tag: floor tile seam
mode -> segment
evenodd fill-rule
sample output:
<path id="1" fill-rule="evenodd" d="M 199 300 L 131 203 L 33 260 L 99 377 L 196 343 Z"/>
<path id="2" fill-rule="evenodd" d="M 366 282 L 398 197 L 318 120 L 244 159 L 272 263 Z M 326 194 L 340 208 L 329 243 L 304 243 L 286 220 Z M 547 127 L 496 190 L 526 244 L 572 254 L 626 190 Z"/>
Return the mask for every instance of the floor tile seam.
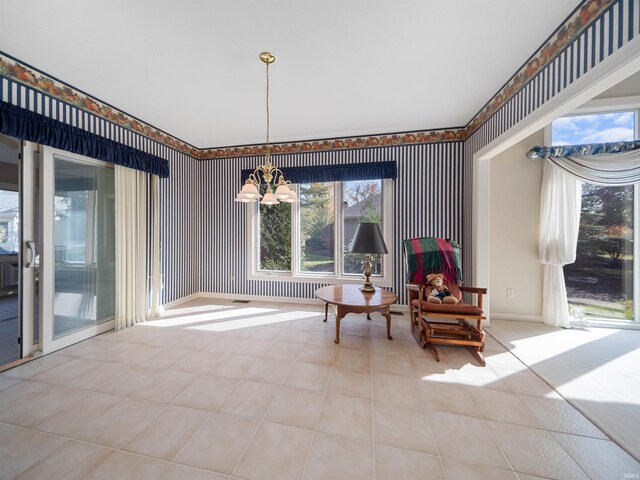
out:
<path id="1" fill-rule="evenodd" d="M 166 406 L 161 410 L 154 416 L 150 420 L 145 423 L 137 430 L 117 447 L 110 447 L 106 445 L 101 445 L 103 446 L 119 450 L 123 447 L 137 435 L 155 420 L 160 415 L 169 408 L 170 404 L 162 404 Z M 77 431 L 76 435 L 71 439 L 81 441 L 76 437 L 84 431 L 91 427 L 98 419 L 103 417 L 107 412 L 105 412 L 78 432 Z M 118 406 L 116 405 L 108 411 L 111 411 Z M 88 442 L 87 439 L 83 441 Z M 140 401 L 146 401 L 145 399 Z M 158 401 L 153 403 L 159 403 Z"/>
<path id="2" fill-rule="evenodd" d="M 246 445 L 242 453 L 239 457 L 229 477 L 231 478 L 237 469 L 245 455 L 250 445 L 261 426 L 266 415 L 278 394 L 282 388 L 282 384 L 280 384 L 277 390 L 269 403 L 257 425 L 249 441 Z M 237 389 L 240 382 L 249 381 L 245 379 L 256 360 L 255 360 L 251 367 L 248 368 L 238 380 L 234 388 L 225 397 L 211 414 L 212 417 L 215 414 L 220 414 L 218 411 L 233 392 Z M 241 417 L 240 415 L 226 414 L 233 417 Z M 243 418 L 251 418 L 256 421 L 255 417 L 242 417 Z M 259 355 L 257 359 L 262 358 Z M 266 383 L 264 382 L 255 382 L 258 383 Z M 288 376 L 290 372 L 286 375 Z M 189 443 L 187 442 L 185 446 Z M 274 384 L 267 384 L 270 385 Z"/>
<path id="3" fill-rule="evenodd" d="M 567 455 L 586 476 L 588 478 L 592 478 L 578 461 L 570 453 L 555 437 L 550 431 L 545 428 L 540 428 L 525 426 L 520 425 L 507 422 L 500 421 L 494 420 L 490 420 L 490 421 L 507 425 L 512 425 L 517 427 L 528 428 L 535 430 L 542 431 L 548 434 L 556 445 L 560 447 L 560 449 L 566 453 Z M 516 470 L 507 456 L 504 452 L 501 446 L 495 437 L 491 428 L 487 424 L 486 420 L 482 419 L 494 439 L 512 467 L 514 471 Z M 537 473 L 521 472 L 522 473 L 532 475 L 537 475 Z M 592 480 L 598 480 L 597 478 Z"/>
<path id="4" fill-rule="evenodd" d="M 163 463 L 167 465 L 166 469 L 156 478 L 160 479 L 165 472 L 169 469 L 172 464 L 172 462 L 153 457 L 140 454 L 134 452 L 126 451 L 120 449 L 116 449 L 107 456 L 93 468 L 90 471 L 86 472 L 87 478 L 92 473 L 97 470 L 100 466 L 109 460 L 110 458 L 118 453 L 126 454 Z"/>
<path id="5" fill-rule="evenodd" d="M 138 388 L 132 392 L 128 395 L 122 395 L 98 390 L 98 388 L 102 387 L 111 381 L 115 380 L 115 378 L 107 381 L 102 384 L 94 389 L 93 392 L 128 397 L 132 397 L 132 396 L 148 386 L 159 378 L 167 372 L 169 368 L 165 369 L 156 369 L 161 371 L 161 373 L 149 379 L 149 381 Z M 142 367 L 145 368 L 154 368 L 152 367 Z M 159 403 L 164 403 L 163 401 Z M 123 372 L 126 373 L 128 372 Z"/>
<path id="6" fill-rule="evenodd" d="M 124 398 L 136 401 L 147 402 L 165 406 L 159 412 L 148 421 L 143 424 L 139 429 L 119 446 L 115 449 L 119 450 L 123 447 L 144 429 L 151 424 L 171 406 L 181 407 L 178 405 L 174 405 L 174 403 L 181 394 L 177 394 L 171 402 L 167 403 L 147 399 L 135 398 L 131 396 L 123 397 Z M 80 435 L 83 431 L 87 429 L 98 420 L 124 402 L 126 400 L 123 400 L 96 418 L 82 429 L 76 433 L 72 439 L 76 440 L 78 435 Z M 197 380 L 195 379 L 180 393 L 183 393 Z M 187 407 L 183 407 L 181 408 L 189 408 Z"/>
<path id="7" fill-rule="evenodd" d="M 564 398 L 556 389 L 536 372 L 528 365 L 516 355 L 513 351 L 509 349 L 496 337 L 492 333 L 487 332 L 492 338 L 505 348 L 508 353 L 525 366 L 527 371 L 528 371 L 534 375 L 544 383 L 553 391 L 555 392 L 563 398 Z M 506 386 L 515 394 L 519 393 L 532 395 L 535 396 L 545 396 L 543 395 L 538 395 L 525 392 L 517 392 L 515 391 L 505 383 Z M 502 380 L 502 378 L 499 373 L 495 371 L 494 367 L 490 366 L 491 370 Z M 503 370 L 511 370 L 509 369 L 502 369 Z M 495 368 L 501 369 L 500 367 Z"/>
<path id="8" fill-rule="evenodd" d="M 273 404 L 275 399 L 283 388 L 284 382 L 279 385 L 277 390 L 273 396 L 267 407 L 264 411 L 260 420 L 249 441 L 246 445 L 242 453 L 239 457 L 229 477 L 232 478 L 240 465 L 246 454 L 257 433 L 264 422 L 265 417 L 267 413 Z M 243 379 L 245 378 L 249 370 L 243 375 Z M 309 446 L 309 452 L 311 447 L 311 443 Z M 223 404 L 221 402 L 220 406 Z"/>
<path id="9" fill-rule="evenodd" d="M 509 393 L 515 397 L 519 403 L 531 416 L 536 422 L 538 426 L 524 425 L 520 423 L 517 423 L 500 420 L 483 415 L 473 398 L 469 393 L 467 389 L 478 388 L 485 388 L 466 385 L 463 385 L 463 387 L 480 415 L 480 417 L 487 420 L 496 421 L 503 423 L 509 423 L 526 427 L 539 429 L 548 430 L 541 422 L 538 418 L 524 403 L 516 393 L 512 392 L 501 392 L 504 393 Z M 497 391 L 496 389 L 491 391 Z"/>
<path id="10" fill-rule="evenodd" d="M 514 473 L 517 475 L 520 473 L 528 475 L 534 475 L 523 472 L 519 472 L 515 470 L 493 465 L 478 463 L 473 461 L 463 460 L 451 457 L 438 455 L 394 446 L 377 443 L 374 442 L 374 447 L 377 445 L 383 447 L 410 453 L 424 455 L 435 458 L 437 458 L 441 461 L 441 465 L 446 478 L 448 478 L 448 474 L 446 469 L 444 466 L 444 460 L 450 460 L 456 462 L 480 467 L 491 468 L 508 472 Z M 553 478 L 540 476 L 540 478 L 554 480 Z"/>
<path id="11" fill-rule="evenodd" d="M 376 480 L 377 476 L 376 462 L 375 435 L 375 423 L 374 400 L 374 384 L 373 361 L 374 355 L 370 353 L 369 356 L 371 373 L 370 378 L 371 398 L 370 402 L 371 408 L 371 444 L 372 456 L 373 480 Z M 403 348 L 404 350 L 404 343 Z"/>
<path id="12" fill-rule="evenodd" d="M 411 375 L 401 375 L 394 373 L 383 372 L 377 371 L 373 371 L 372 369 L 371 373 L 373 374 L 382 375 L 388 375 L 403 378 L 410 378 L 414 377 L 413 373 L 413 371 Z"/>
<path id="13" fill-rule="evenodd" d="M 546 477 L 516 470 L 512 468 L 511 469 L 488 464 L 489 463 L 480 463 L 473 461 L 467 460 L 463 460 L 447 456 L 440 457 L 444 460 L 448 460 L 452 461 L 480 467 L 486 467 L 513 473 L 518 474 L 530 475 L 546 479 L 553 480 L 558 480 L 551 477 Z"/>
<path id="14" fill-rule="evenodd" d="M 495 444 L 512 470 L 515 471 L 515 468 L 511 461 L 506 454 L 506 453 L 498 441 L 493 432 L 490 428 L 486 420 L 482 417 L 481 413 L 473 401 L 468 392 L 463 385 L 463 390 L 468 399 L 475 408 L 478 415 L 484 426 L 489 433 Z"/>
<path id="15" fill-rule="evenodd" d="M 534 427 L 500 420 L 486 419 L 491 422 L 500 423 L 500 424 L 509 425 L 547 432 L 553 436 L 554 433 L 558 434 L 567 435 L 592 439 L 599 440 L 607 442 L 616 443 L 614 441 L 608 438 L 592 437 L 592 436 L 577 434 L 555 430 L 549 429 L 542 426 L 538 427 Z"/>
<path id="16" fill-rule="evenodd" d="M 182 451 L 187 444 L 191 441 L 204 425 L 208 422 L 215 412 L 177 405 L 171 404 L 166 405 L 168 406 L 163 410 L 132 437 L 119 447 L 117 450 L 129 453 L 134 453 L 138 455 L 170 462 L 173 462 Z M 176 454 L 169 460 L 165 460 L 152 456 L 124 449 L 125 446 L 143 430 L 153 423 L 156 419 L 172 406 L 179 408 L 192 410 L 206 414 L 206 418 L 196 430 L 182 446 Z"/>
<path id="17" fill-rule="evenodd" d="M 17 427 L 24 431 L 28 431 L 32 433 L 36 433 L 38 434 L 45 435 L 62 439 L 67 441 L 74 440 L 76 440 L 72 437 L 55 433 L 38 430 L 32 427 Z M 10 424 L 8 425 L 16 427 L 16 425 L 12 425 Z M 84 442 L 87 443 L 92 443 L 90 442 Z M 22 432 L 17 432 L 20 433 Z"/>
<path id="18" fill-rule="evenodd" d="M 404 452 L 416 454 L 424 455 L 435 458 L 440 458 L 440 455 L 432 453 L 425 452 L 417 450 L 390 445 L 374 441 L 374 450 L 376 446 L 378 446 L 399 451 Z"/>
<path id="19" fill-rule="evenodd" d="M 34 358 L 29 361 L 8 369 L 1 372 L 0 375 L 5 376 L 9 378 L 20 379 L 21 381 L 30 380 L 34 376 L 47 372 L 66 363 L 76 357 L 66 356 L 65 357 L 70 359 L 64 362 L 50 367 L 41 372 L 34 373 L 29 377 L 22 377 L 10 375 L 7 375 L 7 373 L 13 370 L 33 363 L 48 356 L 49 355 L 43 355 Z"/>
<path id="20" fill-rule="evenodd" d="M 409 361 L 410 366 L 413 373 L 414 386 L 415 386 L 428 426 L 430 431 L 431 437 L 435 446 L 437 455 L 439 459 L 441 468 L 443 473 L 444 473 L 445 479 L 449 478 L 445 468 L 444 464 L 438 443 L 426 408 L 425 402 L 419 388 L 418 381 L 415 370 L 413 364 Z M 405 344 L 405 352 L 408 356 L 407 346 Z M 408 321 L 412 322 L 411 317 Z M 436 348 L 432 346 L 431 348 Z"/>
<path id="21" fill-rule="evenodd" d="M 331 363 L 330 368 L 329 374 L 327 378 L 325 387 L 320 404 L 319 410 L 313 430 L 309 450 L 308 450 L 302 475 L 302 480 L 305 477 L 307 470 L 311 453 L 315 440 L 320 419 L 324 405 L 328 387 L 334 367 L 335 360 L 337 356 L 339 348 L 339 345 L 334 343 L 335 348 L 334 349 L 333 358 Z"/>
<path id="22" fill-rule="evenodd" d="M 29 425 L 12 424 L 6 421 L 2 422 L 10 425 L 32 430 L 37 431 L 43 433 L 51 433 L 46 431 L 37 429 L 38 426 L 46 422 L 56 415 L 62 413 L 65 409 L 70 408 L 74 406 L 94 392 L 90 391 L 86 391 L 86 393 L 70 404 L 68 404 L 59 409 L 54 411 L 50 414 L 35 424 Z M 9 406 L 5 408 L 11 408 L 11 404 Z M 0 412 L 5 409 L 3 408 Z M 68 438 L 73 438 L 72 436 Z"/>
<path id="23" fill-rule="evenodd" d="M 123 395 L 113 394 L 108 392 L 104 392 L 97 389 L 102 387 L 108 383 L 117 379 L 125 375 L 132 366 L 133 365 L 128 365 L 129 368 L 121 373 L 121 374 L 114 377 L 106 381 L 92 389 L 91 392 L 101 393 L 119 396 L 123 396 L 128 397 L 136 393 L 144 388 L 150 384 L 166 372 L 163 372 L 156 376 L 150 379 L 149 382 L 132 392 L 129 396 Z M 138 364 L 134 366 L 139 366 Z M 159 369 L 162 370 L 164 369 Z"/>
<path id="24" fill-rule="evenodd" d="M 578 467 L 586 476 L 588 478 L 592 480 L 599 480 L 599 478 L 594 476 L 590 475 L 586 468 L 583 466 L 583 462 L 579 461 L 577 455 L 573 455 L 553 434 L 553 432 L 547 431 L 549 435 L 553 440 L 573 461 Z M 622 447 L 618 446 L 622 451 L 628 454 Z"/>
<path id="25" fill-rule="evenodd" d="M 44 457 L 36 462 L 28 466 L 22 470 L 14 477 L 12 478 L 17 478 L 31 468 L 43 462 L 54 454 L 59 450 L 61 449 L 72 440 L 67 438 L 57 436 L 60 438 L 62 438 L 66 440 L 60 446 L 56 448 Z M 41 432 L 35 432 L 38 433 L 43 433 Z M 25 429 L 28 430 L 30 429 Z M 52 435 L 55 436 L 57 435 Z"/>

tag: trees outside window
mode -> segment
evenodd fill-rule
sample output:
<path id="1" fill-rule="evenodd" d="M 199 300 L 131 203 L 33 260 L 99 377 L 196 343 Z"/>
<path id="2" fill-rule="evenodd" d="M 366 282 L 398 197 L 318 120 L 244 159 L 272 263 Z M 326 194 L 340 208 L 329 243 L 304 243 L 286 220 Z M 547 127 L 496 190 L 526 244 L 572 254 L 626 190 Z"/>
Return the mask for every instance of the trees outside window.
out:
<path id="1" fill-rule="evenodd" d="M 259 236 L 260 240 L 259 269 L 266 271 L 280 271 L 291 272 L 291 204 L 287 203 L 281 203 L 274 205 L 259 205 Z M 263 196 L 267 189 L 261 188 L 261 193 Z"/>

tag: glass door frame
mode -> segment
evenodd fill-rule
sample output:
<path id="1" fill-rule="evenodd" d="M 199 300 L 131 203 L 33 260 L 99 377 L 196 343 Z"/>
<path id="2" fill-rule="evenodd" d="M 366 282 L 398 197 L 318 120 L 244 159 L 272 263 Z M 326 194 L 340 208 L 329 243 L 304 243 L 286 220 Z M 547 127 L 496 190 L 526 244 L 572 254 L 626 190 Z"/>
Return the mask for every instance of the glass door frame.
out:
<path id="1" fill-rule="evenodd" d="M 55 175 L 55 156 L 60 156 L 68 160 L 77 162 L 81 164 L 112 168 L 113 165 L 102 161 L 45 146 L 41 156 L 41 169 L 42 229 L 42 238 L 40 270 L 41 274 L 40 289 L 41 300 L 40 309 L 40 321 L 41 329 L 40 342 L 42 353 L 47 354 L 100 334 L 114 329 L 115 320 L 111 319 L 56 338 L 54 338 L 54 317 L 55 263 L 54 238 Z"/>
<path id="2" fill-rule="evenodd" d="M 35 187 L 37 181 L 42 187 L 42 176 L 36 179 L 36 165 L 35 154 L 38 150 L 38 145 L 31 142 L 23 141 L 22 145 L 20 175 L 21 201 L 20 262 L 20 319 L 21 357 L 26 358 L 41 348 L 39 342 L 35 341 L 34 318 L 36 314 L 34 306 L 36 291 L 35 287 L 36 257 L 35 244 L 36 238 L 35 225 L 43 219 L 36 217 L 36 204 L 39 200 Z M 41 318 L 38 318 L 39 333 L 41 339 Z"/>

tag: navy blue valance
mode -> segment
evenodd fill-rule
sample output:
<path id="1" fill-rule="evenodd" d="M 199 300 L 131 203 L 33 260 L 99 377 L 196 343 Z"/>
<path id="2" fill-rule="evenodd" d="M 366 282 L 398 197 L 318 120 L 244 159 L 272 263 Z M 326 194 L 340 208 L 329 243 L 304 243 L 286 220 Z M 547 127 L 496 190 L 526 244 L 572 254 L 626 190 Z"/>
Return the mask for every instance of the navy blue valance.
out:
<path id="1" fill-rule="evenodd" d="M 8 135 L 26 141 L 30 141 L 92 158 L 154 174 L 164 178 L 169 176 L 169 161 L 156 156 L 133 148 L 76 127 L 5 102 L 0 102 L 0 133 Z"/>
<path id="2" fill-rule="evenodd" d="M 640 149 L 640 141 L 622 141 L 615 142 L 575 145 L 545 146 L 535 146 L 528 150 L 526 155 L 530 159 L 577 156 L 619 153 Z"/>
<path id="3" fill-rule="evenodd" d="M 328 165 L 322 165 L 302 167 L 290 167 L 280 168 L 286 180 L 296 184 L 323 182 L 346 181 L 383 179 L 397 179 L 397 166 L 395 161 L 385 161 L 383 162 L 374 162 L 350 164 Z M 242 170 L 241 177 L 243 183 L 254 170 Z"/>

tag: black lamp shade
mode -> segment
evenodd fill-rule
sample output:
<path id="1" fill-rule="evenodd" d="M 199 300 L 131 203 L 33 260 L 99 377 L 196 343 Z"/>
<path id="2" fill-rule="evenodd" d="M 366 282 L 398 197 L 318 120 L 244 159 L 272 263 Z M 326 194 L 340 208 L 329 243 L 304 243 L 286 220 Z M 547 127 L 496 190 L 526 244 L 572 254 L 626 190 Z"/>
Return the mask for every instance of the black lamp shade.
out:
<path id="1" fill-rule="evenodd" d="M 351 253 L 375 254 L 387 254 L 388 252 L 380 227 L 377 223 L 360 223 L 355 233 L 353 241 L 350 250 Z"/>

